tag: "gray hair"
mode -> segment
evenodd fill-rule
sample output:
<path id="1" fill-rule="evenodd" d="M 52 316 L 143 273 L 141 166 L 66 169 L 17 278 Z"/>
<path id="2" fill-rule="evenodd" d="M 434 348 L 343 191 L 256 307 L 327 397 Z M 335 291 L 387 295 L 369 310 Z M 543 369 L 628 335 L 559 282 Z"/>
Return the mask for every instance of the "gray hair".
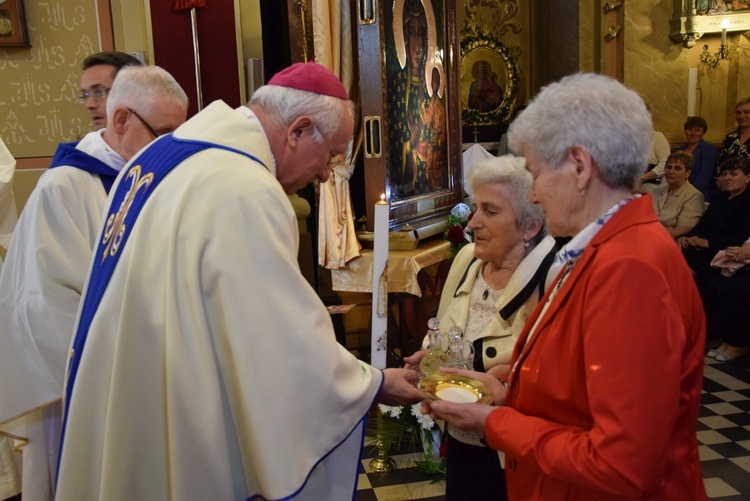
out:
<path id="1" fill-rule="evenodd" d="M 516 215 L 516 222 L 518 226 L 534 221 L 541 221 L 542 229 L 537 236 L 540 241 L 546 233 L 546 223 L 542 207 L 531 202 L 530 195 L 533 180 L 531 175 L 525 168 L 525 158 L 511 155 L 505 155 L 500 157 L 488 159 L 473 166 L 469 178 L 469 183 L 475 194 L 478 187 L 488 184 L 500 184 L 510 187 L 510 203 Z"/>
<path id="2" fill-rule="evenodd" d="M 248 105 L 256 105 L 263 109 L 279 126 L 288 126 L 298 117 L 306 115 L 311 116 L 323 137 L 315 136 L 318 142 L 322 142 L 323 138 L 331 138 L 338 130 L 344 120 L 344 107 L 341 99 L 331 96 L 275 85 L 264 85 L 254 92 Z M 346 108 L 352 112 L 352 103 L 348 101 Z"/>
<path id="3" fill-rule="evenodd" d="M 522 114 L 511 125 L 509 131 L 509 146 L 513 152 L 520 154 L 528 150 L 551 168 L 556 168 L 562 163 L 571 148 L 575 146 L 584 147 L 590 154 L 606 183 L 612 187 L 622 187 L 633 188 L 646 168 L 653 132 L 652 118 L 640 96 L 616 80 L 600 75 L 578 73 L 564 78 L 543 88 L 539 94 Z"/>
<path id="4" fill-rule="evenodd" d="M 188 97 L 174 78 L 165 70 L 157 66 L 130 66 L 122 69 L 118 72 L 107 100 L 107 116 L 114 116 L 114 110 L 118 107 L 136 107 L 140 110 L 156 108 L 167 100 L 175 103 L 182 107 L 187 108 L 188 104 Z"/>

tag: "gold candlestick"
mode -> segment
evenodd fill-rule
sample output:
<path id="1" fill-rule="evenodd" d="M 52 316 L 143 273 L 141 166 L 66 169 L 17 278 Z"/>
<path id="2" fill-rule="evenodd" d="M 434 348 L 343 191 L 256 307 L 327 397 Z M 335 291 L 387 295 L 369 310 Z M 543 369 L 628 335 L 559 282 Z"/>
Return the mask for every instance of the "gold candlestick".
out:
<path id="1" fill-rule="evenodd" d="M 383 447 L 382 434 L 382 429 L 383 425 L 382 414 L 379 409 L 376 408 L 378 429 L 376 446 L 378 450 L 378 454 L 369 464 L 373 471 L 377 473 L 386 473 L 396 469 L 396 464 L 394 460 L 387 455 L 387 450 Z"/>

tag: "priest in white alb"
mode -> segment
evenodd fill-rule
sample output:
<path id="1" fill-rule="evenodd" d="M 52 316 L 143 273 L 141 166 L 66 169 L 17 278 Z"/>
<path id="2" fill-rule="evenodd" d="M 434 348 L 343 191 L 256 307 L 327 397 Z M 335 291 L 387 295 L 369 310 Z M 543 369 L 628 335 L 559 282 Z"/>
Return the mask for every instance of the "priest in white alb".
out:
<path id="1" fill-rule="evenodd" d="M 0 279 L 0 386 L 0 431 L 23 440 L 23 499 L 37 501 L 53 499 L 62 411 L 60 406 L 67 358 L 81 296 L 110 187 L 127 161 L 161 132 L 169 132 L 185 121 L 187 110 L 187 96 L 171 75 L 161 68 L 140 66 L 120 70 L 109 94 L 107 105 L 107 127 L 90 133 L 78 142 L 60 144 L 49 168 L 41 177 L 26 204 L 14 232 Z"/>

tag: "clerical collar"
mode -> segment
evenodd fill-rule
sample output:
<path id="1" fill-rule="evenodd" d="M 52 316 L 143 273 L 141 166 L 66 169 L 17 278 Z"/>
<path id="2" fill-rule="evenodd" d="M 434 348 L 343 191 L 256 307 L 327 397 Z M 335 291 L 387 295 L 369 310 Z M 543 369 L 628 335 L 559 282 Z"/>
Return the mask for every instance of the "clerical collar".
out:
<path id="1" fill-rule="evenodd" d="M 103 135 L 105 128 L 89 133 L 82 139 L 77 147 L 79 149 L 103 162 L 118 172 L 122 170 L 127 161 L 118 153 L 104 140 Z"/>

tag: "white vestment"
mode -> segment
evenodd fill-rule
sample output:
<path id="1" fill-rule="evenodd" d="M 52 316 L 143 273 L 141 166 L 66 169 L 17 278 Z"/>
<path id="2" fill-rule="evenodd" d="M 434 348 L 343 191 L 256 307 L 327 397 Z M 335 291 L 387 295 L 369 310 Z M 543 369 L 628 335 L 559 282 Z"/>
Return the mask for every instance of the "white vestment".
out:
<path id="1" fill-rule="evenodd" d="M 239 153 L 216 149 L 199 152 L 181 163 L 158 184 L 140 212 L 89 327 L 69 402 L 57 489 L 57 500 L 87 500 L 246 499 L 253 496 L 318 500 L 351 499 L 355 490 L 364 419 L 382 381 L 382 373 L 359 361 L 337 343 L 328 311 L 298 269 L 298 229 L 292 206 L 275 177 L 275 167 L 267 139 L 255 116 L 244 116 L 218 100 L 176 130 L 175 136 L 217 143 L 255 155 L 267 168 Z M 120 176 L 117 183 L 130 182 L 128 177 Z"/>
<path id="2" fill-rule="evenodd" d="M 13 181 L 16 162 L 0 138 L 0 272 L 4 258 L 14 228 L 17 221 L 17 210 L 13 192 Z M 7 499 L 19 493 L 21 489 L 21 480 L 12 445 L 12 441 L 7 437 L 0 435 L 0 499 Z"/>
<path id="3" fill-rule="evenodd" d="M 0 280 L 0 324 L 4 329 L 0 340 L 0 431 L 23 440 L 23 495 L 25 500 L 35 501 L 52 498 L 61 412 L 60 404 L 67 356 L 80 299 L 106 201 L 106 193 L 99 176 L 71 166 L 59 166 L 43 173 L 24 207 L 13 236 Z M 125 161 L 108 147 L 98 131 L 87 134 L 75 147 L 119 171 Z"/>
<path id="4" fill-rule="evenodd" d="M 0 270 L 1 270 L 5 254 L 9 245 L 10 240 L 17 221 L 17 210 L 13 190 L 13 181 L 16 164 L 15 160 L 1 139 L 0 140 Z"/>

